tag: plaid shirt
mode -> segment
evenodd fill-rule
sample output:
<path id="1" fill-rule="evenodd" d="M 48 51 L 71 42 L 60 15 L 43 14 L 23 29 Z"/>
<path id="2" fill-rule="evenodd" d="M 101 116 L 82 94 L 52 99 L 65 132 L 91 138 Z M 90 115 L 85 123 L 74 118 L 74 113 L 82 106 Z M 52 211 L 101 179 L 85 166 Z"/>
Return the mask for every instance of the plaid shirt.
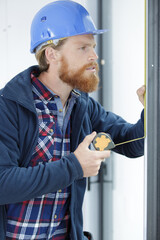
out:
<path id="1" fill-rule="evenodd" d="M 69 239 L 68 235 L 70 226 L 70 215 L 69 211 L 70 199 L 70 186 L 64 189 L 60 189 L 56 192 L 43 195 L 31 200 L 20 203 L 7 205 L 7 228 L 6 239 L 19 240 L 33 240 L 37 239 L 46 240 L 58 240 Z M 72 92 L 64 112 L 60 98 L 48 89 L 31 73 L 33 95 L 39 121 L 39 137 L 38 142 L 29 165 L 33 167 L 39 164 L 44 164 L 47 162 L 59 160 L 61 157 L 70 153 L 70 116 L 75 100 L 78 95 L 74 90 Z"/>

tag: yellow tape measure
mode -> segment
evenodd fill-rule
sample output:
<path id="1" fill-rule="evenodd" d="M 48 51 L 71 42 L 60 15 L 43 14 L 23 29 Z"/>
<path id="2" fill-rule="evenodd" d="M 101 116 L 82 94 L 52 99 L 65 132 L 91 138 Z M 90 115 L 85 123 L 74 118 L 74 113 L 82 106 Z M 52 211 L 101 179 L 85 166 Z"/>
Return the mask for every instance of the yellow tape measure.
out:
<path id="1" fill-rule="evenodd" d="M 129 143 L 135 141 L 140 140 L 145 138 L 144 136 L 139 138 L 134 139 L 120 143 L 116 144 L 114 143 L 110 135 L 106 133 L 102 132 L 98 133 L 95 137 L 92 142 L 95 149 L 99 151 L 110 150 L 116 147 L 117 146 Z"/>
<path id="2" fill-rule="evenodd" d="M 92 142 L 95 149 L 99 151 L 109 150 L 114 148 L 115 146 L 115 145 L 110 136 L 111 135 L 101 132 L 99 133 L 95 136 L 95 137 Z"/>

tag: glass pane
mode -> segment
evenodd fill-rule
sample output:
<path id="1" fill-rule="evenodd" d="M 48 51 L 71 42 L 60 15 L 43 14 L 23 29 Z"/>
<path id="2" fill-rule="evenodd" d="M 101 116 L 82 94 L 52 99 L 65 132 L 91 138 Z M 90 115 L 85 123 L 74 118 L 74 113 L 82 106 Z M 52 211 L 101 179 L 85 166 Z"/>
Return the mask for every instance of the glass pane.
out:
<path id="1" fill-rule="evenodd" d="M 108 33 L 103 36 L 103 56 L 105 64 L 103 67 L 103 104 L 107 110 L 110 110 L 126 119 L 129 122 L 134 123 L 139 119 L 142 108 L 143 108 L 136 95 L 136 91 L 140 86 L 144 84 L 144 12 L 144 1 L 134 0 L 136 1 L 127 0 L 117 1 L 119 0 L 109 1 L 103 0 L 103 27 L 109 29 Z M 111 162 L 112 166 L 112 189 L 108 190 L 111 183 L 105 183 L 104 190 L 104 204 L 110 195 L 112 200 L 109 205 L 104 208 L 105 212 L 104 217 L 104 239 L 115 240 L 123 239 L 124 240 L 143 240 L 144 188 L 144 158 L 131 159 L 113 153 Z"/>

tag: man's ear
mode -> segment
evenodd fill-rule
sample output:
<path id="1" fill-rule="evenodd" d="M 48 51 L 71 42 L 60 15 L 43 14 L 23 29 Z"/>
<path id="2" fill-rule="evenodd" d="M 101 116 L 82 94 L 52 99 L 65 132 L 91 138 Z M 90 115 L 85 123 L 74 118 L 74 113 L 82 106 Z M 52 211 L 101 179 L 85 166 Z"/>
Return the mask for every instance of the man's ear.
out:
<path id="1" fill-rule="evenodd" d="M 48 63 L 50 63 L 52 61 L 57 61 L 58 59 L 58 54 L 57 50 L 56 50 L 51 47 L 47 47 L 45 50 L 45 55 Z"/>

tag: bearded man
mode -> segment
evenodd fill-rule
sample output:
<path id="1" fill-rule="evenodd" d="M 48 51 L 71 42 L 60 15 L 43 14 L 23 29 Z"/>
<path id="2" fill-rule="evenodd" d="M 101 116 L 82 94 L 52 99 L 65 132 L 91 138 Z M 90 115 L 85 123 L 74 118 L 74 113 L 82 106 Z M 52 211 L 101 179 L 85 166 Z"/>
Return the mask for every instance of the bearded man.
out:
<path id="1" fill-rule="evenodd" d="M 102 161 L 110 156 L 110 150 L 98 151 L 90 150 L 90 145 L 97 132 L 105 132 L 110 134 L 114 142 L 123 142 L 138 137 L 142 137 L 144 133 L 143 124 L 143 114 L 138 122 L 134 125 L 128 123 L 114 113 L 108 112 L 95 100 L 89 97 L 88 93 L 96 90 L 99 83 L 97 57 L 95 50 L 96 43 L 93 35 L 102 33 L 106 30 L 97 30 L 88 12 L 80 4 L 70 1 L 56 1 L 47 5 L 38 12 L 33 20 L 31 28 L 31 52 L 34 53 L 38 62 L 38 66 L 33 66 L 20 73 L 9 82 L 0 92 L 0 210 L 0 232 L 1 240 L 10 239 L 15 240 L 22 239 L 61 240 L 65 239 L 78 240 L 92 239 L 91 233 L 83 232 L 83 224 L 82 207 L 87 177 L 97 175 Z M 143 140 L 118 147 L 112 150 L 130 157 L 138 157 L 143 155 Z M 139 98 L 143 103 L 144 87 L 138 91 Z"/>

